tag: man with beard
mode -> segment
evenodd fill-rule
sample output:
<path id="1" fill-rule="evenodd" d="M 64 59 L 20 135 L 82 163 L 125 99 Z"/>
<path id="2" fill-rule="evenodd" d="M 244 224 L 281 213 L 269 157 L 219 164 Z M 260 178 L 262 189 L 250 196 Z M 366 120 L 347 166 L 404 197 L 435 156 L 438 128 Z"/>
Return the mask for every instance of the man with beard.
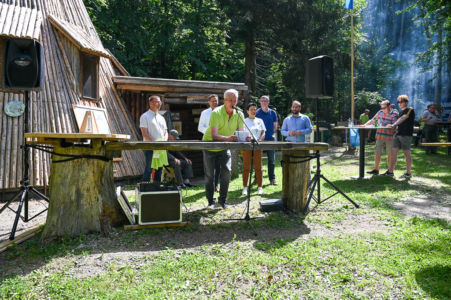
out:
<path id="1" fill-rule="evenodd" d="M 293 142 L 305 142 L 305 135 L 312 133 L 313 128 L 309 117 L 300 113 L 301 109 L 301 103 L 295 100 L 292 103 L 291 109 L 292 115 L 288 117 L 284 120 L 282 125 L 281 134 L 286 137 L 286 141 Z"/>

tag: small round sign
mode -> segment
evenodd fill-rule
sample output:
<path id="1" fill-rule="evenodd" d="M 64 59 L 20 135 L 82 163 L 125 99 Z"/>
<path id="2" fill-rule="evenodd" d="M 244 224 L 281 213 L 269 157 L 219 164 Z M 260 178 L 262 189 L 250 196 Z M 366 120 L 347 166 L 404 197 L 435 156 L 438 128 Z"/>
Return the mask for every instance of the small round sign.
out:
<path id="1" fill-rule="evenodd" d="M 25 104 L 19 101 L 11 101 L 6 104 L 4 110 L 7 115 L 11 117 L 15 117 L 19 116 L 23 114 L 25 110 Z"/>

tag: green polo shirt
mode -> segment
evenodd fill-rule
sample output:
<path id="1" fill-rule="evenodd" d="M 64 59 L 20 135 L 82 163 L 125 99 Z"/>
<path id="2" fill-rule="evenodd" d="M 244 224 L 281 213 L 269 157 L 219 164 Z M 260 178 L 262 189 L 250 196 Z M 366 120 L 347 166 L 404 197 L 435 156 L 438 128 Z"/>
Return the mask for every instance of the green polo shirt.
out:
<path id="1" fill-rule="evenodd" d="M 364 123 L 368 122 L 369 118 L 369 116 L 364 113 L 363 112 L 360 116 L 360 120 L 361 124 L 366 124 Z"/>
<path id="2" fill-rule="evenodd" d="M 213 110 L 210 117 L 209 126 L 206 131 L 203 137 L 202 141 L 212 141 L 211 127 L 215 127 L 218 128 L 218 134 L 224 136 L 230 136 L 234 135 L 238 128 L 244 127 L 243 122 L 236 111 L 234 109 L 232 115 L 229 120 L 229 116 L 227 113 L 224 105 L 222 105 Z M 242 118 L 244 118 L 243 112 L 239 112 Z"/>

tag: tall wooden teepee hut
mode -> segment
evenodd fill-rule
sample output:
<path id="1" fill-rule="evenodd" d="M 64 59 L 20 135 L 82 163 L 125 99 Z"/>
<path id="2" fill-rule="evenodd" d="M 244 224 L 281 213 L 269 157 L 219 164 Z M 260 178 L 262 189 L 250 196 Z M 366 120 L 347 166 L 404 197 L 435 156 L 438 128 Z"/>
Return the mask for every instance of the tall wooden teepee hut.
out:
<path id="1" fill-rule="evenodd" d="M 0 0 L 0 49 L 4 49 L 7 40 L 13 38 L 33 39 L 41 43 L 44 51 L 45 79 L 42 91 L 31 91 L 28 110 L 29 132 L 79 133 L 73 109 L 74 104 L 106 109 L 112 133 L 128 134 L 135 140 L 139 139 L 139 133 L 124 103 L 114 85 L 112 80 L 114 76 L 128 75 L 126 71 L 117 61 L 109 51 L 104 48 L 87 12 L 82 0 Z M 23 128 L 24 116 L 10 117 L 4 113 L 4 106 L 11 101 L 24 101 L 24 94 L 5 91 L 1 86 L 5 83 L 4 72 L 4 50 L 0 52 L 0 191 L 15 189 L 20 186 L 23 162 L 20 146 L 23 139 Z M 40 187 L 47 187 L 50 169 L 50 155 L 32 149 L 30 153 L 30 184 Z M 145 160 L 141 151 L 129 152 L 123 151 L 122 160 L 114 163 L 116 177 L 136 176 L 142 173 Z"/>

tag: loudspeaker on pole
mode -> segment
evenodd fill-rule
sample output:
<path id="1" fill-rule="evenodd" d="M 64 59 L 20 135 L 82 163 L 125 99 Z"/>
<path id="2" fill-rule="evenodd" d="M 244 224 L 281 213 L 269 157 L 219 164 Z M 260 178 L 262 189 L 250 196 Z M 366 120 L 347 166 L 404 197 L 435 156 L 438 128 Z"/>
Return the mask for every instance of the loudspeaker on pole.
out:
<path id="1" fill-rule="evenodd" d="M 306 65 L 306 72 L 305 79 L 306 85 L 305 89 L 307 98 L 333 98 L 334 86 L 333 59 L 331 57 L 324 55 L 320 56 L 309 59 Z"/>
<path id="2" fill-rule="evenodd" d="M 44 73 L 44 53 L 42 45 L 38 42 L 32 39 L 10 38 L 2 38 L 2 42 L 0 44 L 2 47 L 0 57 L 2 59 L 3 67 L 0 71 L 2 76 L 0 76 L 3 80 L 0 84 L 0 89 L 8 91 L 9 90 L 18 90 L 22 91 L 29 90 L 38 90 L 43 87 Z"/>

